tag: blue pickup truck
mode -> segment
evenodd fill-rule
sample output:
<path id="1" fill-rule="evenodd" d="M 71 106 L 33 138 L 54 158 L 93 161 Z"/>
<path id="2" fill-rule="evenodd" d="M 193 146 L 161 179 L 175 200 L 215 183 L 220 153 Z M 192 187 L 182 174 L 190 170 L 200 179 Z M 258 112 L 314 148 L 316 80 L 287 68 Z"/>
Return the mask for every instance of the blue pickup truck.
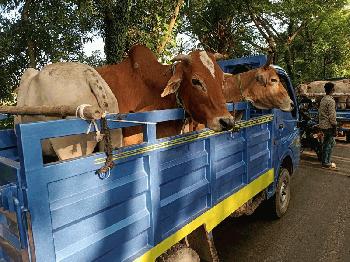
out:
<path id="1" fill-rule="evenodd" d="M 89 125 L 87 121 L 79 119 L 60 120 L 16 125 L 15 130 L 1 130 L 0 135 L 0 261 L 36 261 L 41 262 L 62 261 L 153 261 L 160 256 L 175 255 L 182 249 L 191 251 L 201 258 L 215 261 L 215 248 L 210 231 L 232 213 L 250 214 L 261 202 L 266 202 L 274 216 L 281 217 L 287 210 L 290 198 L 290 178 L 298 166 L 300 154 L 300 141 L 297 127 L 298 115 L 297 106 L 291 113 L 278 110 L 257 110 L 247 103 L 227 104 L 229 110 L 243 110 L 243 119 L 236 123 L 238 131 L 214 132 L 208 129 L 156 140 L 156 122 L 185 119 L 185 115 L 182 109 L 167 110 L 110 116 L 109 128 L 123 128 L 138 125 L 144 126 L 144 143 L 137 145 L 118 149 L 113 152 L 115 166 L 107 177 L 99 177 L 95 172 L 105 163 L 105 153 L 96 153 L 85 157 L 50 163 L 43 163 L 41 143 L 44 139 L 85 133 Z M 266 57 L 262 56 L 222 61 L 221 66 L 225 72 L 236 73 L 264 65 Z M 292 100 L 297 103 L 294 90 L 286 73 L 282 68 L 275 66 Z M 115 118 L 123 118 L 124 122 L 115 122 Z"/>

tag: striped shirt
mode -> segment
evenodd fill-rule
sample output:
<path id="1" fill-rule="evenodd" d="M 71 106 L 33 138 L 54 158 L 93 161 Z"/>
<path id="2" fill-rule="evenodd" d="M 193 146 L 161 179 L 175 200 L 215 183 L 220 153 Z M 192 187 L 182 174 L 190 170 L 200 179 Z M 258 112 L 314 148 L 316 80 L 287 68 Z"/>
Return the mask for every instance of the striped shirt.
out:
<path id="1" fill-rule="evenodd" d="M 336 125 L 337 124 L 336 117 L 336 106 L 335 101 L 333 97 L 329 95 L 325 95 L 322 99 L 320 103 L 319 110 L 319 127 L 322 129 L 329 129 Z"/>

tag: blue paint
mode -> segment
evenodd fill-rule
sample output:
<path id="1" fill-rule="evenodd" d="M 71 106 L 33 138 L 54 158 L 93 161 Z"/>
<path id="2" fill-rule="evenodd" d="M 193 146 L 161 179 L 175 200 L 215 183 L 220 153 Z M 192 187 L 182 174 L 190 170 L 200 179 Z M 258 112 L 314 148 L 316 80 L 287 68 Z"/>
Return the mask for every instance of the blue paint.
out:
<path id="1" fill-rule="evenodd" d="M 246 103 L 227 104 L 229 110 L 244 110 L 244 117 L 247 119 L 273 113 L 275 118 L 270 122 L 243 129 L 235 133 L 227 132 L 172 146 L 138 154 L 116 160 L 109 179 L 100 180 L 94 172 L 103 165 L 104 153 L 96 153 L 89 156 L 55 163 L 44 164 L 41 149 L 41 141 L 47 138 L 85 133 L 89 125 L 87 121 L 75 119 L 16 125 L 16 136 L 13 131 L 1 131 L 0 136 L 0 168 L 1 176 L 6 173 L 9 179 L 4 181 L 0 189 L 0 206 L 22 218 L 19 224 L 21 237 L 5 233 L 0 236 L 16 246 L 17 250 L 28 249 L 26 238 L 28 231 L 25 225 L 25 214 L 27 210 L 30 214 L 37 261 L 129 261 L 147 251 L 213 206 L 252 181 L 271 168 L 276 168 L 275 182 L 278 178 L 278 170 L 284 158 L 288 156 L 292 158 L 294 170 L 299 161 L 298 147 L 293 142 L 298 136 L 295 112 L 282 112 L 278 110 L 256 110 Z M 109 121 L 110 128 L 120 128 L 140 125 L 144 127 L 144 144 L 114 150 L 115 155 L 141 150 L 149 146 L 195 135 L 199 136 L 208 130 L 161 139 L 156 139 L 156 123 L 171 120 L 183 120 L 185 116 L 184 111 L 180 109 L 168 110 L 108 116 L 110 120 L 125 120 L 121 122 Z M 262 65 L 265 61 L 262 57 L 222 62 L 225 71 L 234 70 L 235 66 L 243 63 L 252 67 Z M 295 94 L 286 74 L 282 69 L 276 67 L 280 75 L 286 78 L 288 91 L 294 101 Z M 0 212 L 0 225 L 9 233 L 9 228 L 3 216 Z M 268 191 L 268 196 L 273 195 L 275 188 L 273 184 Z M 6 255 L 0 247 L 0 258 L 6 259 Z M 284 127 L 279 129 L 281 123 Z"/>
<path id="2" fill-rule="evenodd" d="M 342 131 L 350 134 L 350 128 L 341 125 L 344 123 L 349 124 L 350 122 L 350 111 L 349 109 L 343 110 L 338 109 L 337 108 L 336 113 L 337 122 L 340 123 L 339 131 Z M 318 121 L 318 111 L 316 110 L 310 110 L 309 112 L 311 117 L 315 118 L 317 123 Z"/>

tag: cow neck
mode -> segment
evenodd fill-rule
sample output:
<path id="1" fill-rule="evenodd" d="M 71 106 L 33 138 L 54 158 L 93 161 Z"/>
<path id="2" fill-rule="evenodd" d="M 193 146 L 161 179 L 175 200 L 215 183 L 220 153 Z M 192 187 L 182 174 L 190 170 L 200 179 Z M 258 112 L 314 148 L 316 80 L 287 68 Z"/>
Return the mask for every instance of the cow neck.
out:
<path id="1" fill-rule="evenodd" d="M 252 81 L 256 80 L 254 79 L 256 78 L 252 75 L 256 74 L 256 70 L 251 70 L 246 72 L 240 73 L 236 75 L 238 87 L 239 88 L 242 101 L 248 102 L 252 102 L 250 91 L 250 87 L 252 86 Z M 246 93 L 244 96 L 244 92 L 246 91 Z"/>
<path id="2" fill-rule="evenodd" d="M 183 101 L 179 95 L 179 89 L 181 88 L 178 88 L 175 92 L 176 103 L 176 107 L 179 107 L 185 110 L 186 111 Z M 172 75 L 174 75 L 176 70 L 176 66 L 178 63 L 174 62 L 176 63 L 171 64 L 170 68 Z"/>
<path id="3" fill-rule="evenodd" d="M 161 85 L 160 91 L 163 92 L 163 90 L 167 84 L 170 79 L 175 73 L 177 63 L 174 63 L 170 65 L 161 65 L 162 69 L 162 76 L 165 76 L 165 83 L 164 80 L 160 81 L 160 87 Z M 185 112 L 186 113 L 187 112 L 184 105 L 183 101 L 180 96 L 180 88 L 178 88 L 175 92 L 174 94 L 171 94 L 166 97 L 162 98 L 163 99 L 169 99 L 168 102 L 169 100 L 172 106 L 173 104 L 172 108 L 178 108 L 178 107 L 182 108 Z M 177 135 L 179 130 L 181 134 L 184 132 L 186 126 L 190 121 L 189 117 L 185 117 L 182 122 L 179 121 L 175 121 L 178 123 L 173 123 L 177 126 L 175 128 L 176 130 L 177 131 L 170 135 Z"/>
<path id="4" fill-rule="evenodd" d="M 146 76 L 150 76 L 152 77 L 143 78 L 143 82 L 144 81 L 151 84 L 147 85 L 149 89 L 152 89 L 150 93 L 154 94 L 157 99 L 160 106 L 156 106 L 151 110 L 158 110 L 176 108 L 176 98 L 175 94 L 172 94 L 162 98 L 161 94 L 166 86 L 172 75 L 171 66 L 172 65 L 163 65 L 157 62 L 158 64 L 152 66 L 152 68 L 147 68 L 147 70 L 151 71 L 150 73 L 146 74 L 143 75 Z M 147 106 L 149 105 L 144 105 Z"/>
<path id="5" fill-rule="evenodd" d="M 185 111 L 185 115 L 187 114 L 190 116 L 188 117 L 185 116 L 185 117 L 182 122 L 181 133 L 181 134 L 185 132 L 186 125 L 190 124 L 192 117 L 189 112 L 187 112 L 184 104 L 183 101 L 180 96 L 179 91 L 180 93 L 180 88 L 178 88 L 175 92 L 176 103 L 175 107 L 179 107 L 183 109 Z M 175 62 L 170 67 L 170 68 L 172 75 L 174 75 L 176 70 L 176 65 L 179 63 Z"/>
<path id="6" fill-rule="evenodd" d="M 242 75 L 238 74 L 236 76 L 238 84 L 238 89 L 239 87 L 241 97 L 241 101 L 246 101 L 246 98 L 243 94 L 243 90 L 241 76 Z"/>

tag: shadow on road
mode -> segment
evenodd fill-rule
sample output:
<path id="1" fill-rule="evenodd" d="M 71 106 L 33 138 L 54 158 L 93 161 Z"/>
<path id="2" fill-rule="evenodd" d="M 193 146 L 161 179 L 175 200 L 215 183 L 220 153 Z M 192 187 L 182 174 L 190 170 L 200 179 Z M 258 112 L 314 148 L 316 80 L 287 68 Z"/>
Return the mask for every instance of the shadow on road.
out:
<path id="1" fill-rule="evenodd" d="M 308 151 L 303 152 L 300 165 L 292 179 L 292 198 L 288 212 L 282 219 L 274 220 L 270 218 L 265 206 L 259 207 L 253 215 L 236 218 L 229 217 L 220 224 L 213 232 L 215 242 L 218 252 L 221 261 L 294 261 L 350 261 L 350 209 L 350 156 L 350 145 L 342 141 L 337 141 L 332 160 L 337 163 L 339 171 L 335 172 L 331 170 L 322 169 L 315 153 Z"/>

